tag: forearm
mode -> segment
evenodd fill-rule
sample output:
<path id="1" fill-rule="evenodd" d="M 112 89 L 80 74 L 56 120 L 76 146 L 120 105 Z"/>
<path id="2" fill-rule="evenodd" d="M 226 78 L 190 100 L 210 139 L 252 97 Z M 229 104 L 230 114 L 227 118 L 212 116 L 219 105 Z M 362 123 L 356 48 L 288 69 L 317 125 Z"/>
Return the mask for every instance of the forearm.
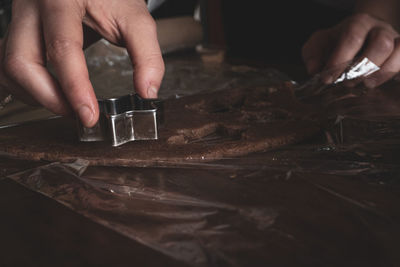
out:
<path id="1" fill-rule="evenodd" d="M 392 25 L 396 30 L 400 29 L 400 0 L 356 0 L 355 11 L 357 13 L 366 13 L 374 17 L 382 20 Z"/>

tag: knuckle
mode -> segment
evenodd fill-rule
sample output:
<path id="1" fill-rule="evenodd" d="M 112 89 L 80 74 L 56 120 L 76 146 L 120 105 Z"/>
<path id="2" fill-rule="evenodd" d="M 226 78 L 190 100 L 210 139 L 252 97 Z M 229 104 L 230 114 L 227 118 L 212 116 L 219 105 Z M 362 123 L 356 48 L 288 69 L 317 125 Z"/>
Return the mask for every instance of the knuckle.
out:
<path id="1" fill-rule="evenodd" d="M 143 24 L 149 29 L 150 29 L 155 32 L 157 27 L 155 20 L 150 16 L 146 16 L 146 18 L 143 18 Z"/>
<path id="2" fill-rule="evenodd" d="M 352 46 L 362 46 L 364 42 L 364 38 L 359 34 L 359 30 L 357 26 L 354 26 L 350 27 L 346 30 L 343 33 L 342 37 L 346 42 L 347 43 Z"/>
<path id="3" fill-rule="evenodd" d="M 165 65 L 163 64 L 161 64 L 159 68 L 160 73 L 163 75 L 164 75 L 165 71 Z"/>
<path id="4" fill-rule="evenodd" d="M 376 35 L 376 42 L 378 43 L 379 47 L 380 50 L 385 51 L 392 51 L 394 48 L 394 39 L 387 33 L 383 31 L 379 31 Z"/>
<path id="5" fill-rule="evenodd" d="M 156 24 L 154 19 L 147 13 L 143 13 L 137 17 L 138 21 L 144 26 L 148 28 L 154 29 L 156 28 Z"/>
<path id="6" fill-rule="evenodd" d="M 162 57 L 160 53 L 154 53 L 152 54 L 147 56 L 146 61 L 146 65 L 153 68 L 163 69 L 165 68 L 164 63 Z"/>
<path id="7" fill-rule="evenodd" d="M 352 21 L 356 23 L 365 23 L 363 24 L 370 23 L 372 19 L 372 17 L 371 16 L 365 13 L 359 13 L 357 14 L 356 14 L 352 17 Z"/>
<path id="8" fill-rule="evenodd" d="M 156 23 L 154 19 L 146 12 L 140 12 L 133 16 L 132 15 L 126 16 L 119 18 L 119 22 L 120 26 L 124 29 L 128 29 L 129 30 L 135 27 L 139 27 L 144 31 L 148 32 L 149 34 L 157 32 L 156 31 Z"/>
<path id="9" fill-rule="evenodd" d="M 161 73 L 163 76 L 165 72 L 165 67 L 164 63 L 160 64 L 155 68 L 159 71 L 157 72 Z"/>
<path id="10" fill-rule="evenodd" d="M 80 43 L 76 41 L 71 40 L 62 38 L 57 38 L 47 42 L 46 46 L 48 59 L 52 62 L 57 61 L 67 56 L 73 51 L 77 49 L 82 49 L 82 47 Z"/>
<path id="11" fill-rule="evenodd" d="M 350 34 L 345 37 L 345 38 L 350 45 L 353 46 L 357 46 L 361 47 L 362 46 L 364 42 L 364 38 L 363 38 L 360 36 L 355 34 L 351 34 L 350 36 Z"/>
<path id="12" fill-rule="evenodd" d="M 158 55 L 159 61 L 157 65 L 162 72 L 165 72 L 165 64 L 163 60 L 161 55 Z"/>
<path id="13" fill-rule="evenodd" d="M 347 23 L 342 24 L 342 29 L 344 34 L 349 35 L 356 35 L 362 33 L 368 32 L 371 27 L 371 21 L 370 23 L 371 18 L 366 14 L 357 14 L 348 19 Z"/>
<path id="14" fill-rule="evenodd" d="M 157 59 L 155 56 L 154 58 L 150 57 L 146 58 L 146 61 L 141 64 L 139 63 L 135 65 L 135 70 L 139 72 L 146 71 L 146 72 L 150 71 L 154 73 L 156 73 L 162 76 L 165 72 L 165 65 L 163 61 L 159 57 L 161 56 L 157 56 Z"/>

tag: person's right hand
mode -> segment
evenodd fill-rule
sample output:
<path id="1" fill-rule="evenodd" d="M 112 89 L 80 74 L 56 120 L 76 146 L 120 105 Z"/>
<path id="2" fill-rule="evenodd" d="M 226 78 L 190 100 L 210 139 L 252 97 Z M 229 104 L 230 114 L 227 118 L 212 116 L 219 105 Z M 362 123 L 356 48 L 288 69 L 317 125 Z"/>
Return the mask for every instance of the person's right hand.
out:
<path id="1" fill-rule="evenodd" d="M 366 86 L 372 88 L 381 84 L 392 77 L 400 71 L 400 34 L 388 23 L 366 14 L 356 14 L 346 19 L 339 24 L 331 28 L 318 31 L 311 36 L 304 46 L 302 52 L 305 64 L 309 73 L 312 74 L 325 70 L 334 69 L 339 66 L 339 69 L 346 63 L 358 56 L 362 59 L 366 57 L 380 67 L 380 71 L 374 73 L 366 78 L 364 82 Z M 334 77 L 332 77 L 325 82 L 333 82 Z"/>
<path id="2" fill-rule="evenodd" d="M 0 74 L 0 85 L 14 95 L 28 102 L 32 100 L 37 102 L 56 114 L 66 115 L 72 111 L 77 114 L 84 125 L 88 127 L 94 126 L 98 119 L 99 113 L 97 102 L 89 77 L 83 52 L 84 36 L 83 25 L 88 26 L 110 42 L 126 47 L 132 61 L 134 72 L 134 83 L 137 93 L 145 98 L 156 98 L 164 72 L 164 65 L 158 42 L 155 23 L 148 11 L 145 2 L 141 0 L 13 0 L 12 7 L 12 19 L 5 38 L 2 42 L 0 55 L 2 59 Z M 46 67 L 47 63 L 51 63 L 56 73 L 57 79 L 50 74 Z"/>

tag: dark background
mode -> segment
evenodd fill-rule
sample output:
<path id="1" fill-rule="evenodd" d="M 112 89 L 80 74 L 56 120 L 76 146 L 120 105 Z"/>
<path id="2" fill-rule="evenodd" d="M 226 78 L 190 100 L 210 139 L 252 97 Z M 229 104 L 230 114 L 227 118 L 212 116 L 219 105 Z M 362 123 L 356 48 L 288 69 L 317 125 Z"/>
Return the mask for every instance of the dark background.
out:
<path id="1" fill-rule="evenodd" d="M 302 1 L 292 1 L 288 0 L 272 1 L 249 0 L 245 1 L 239 0 L 201 0 L 202 10 L 205 14 L 201 14 L 204 21 L 206 34 L 205 39 L 206 45 L 215 46 L 224 46 L 227 50 L 229 57 L 283 63 L 301 63 L 301 48 L 314 31 L 333 26 L 350 14 L 351 10 L 346 10 L 330 7 L 310 0 Z M 161 18 L 185 15 L 192 15 L 197 2 L 196 0 L 169 0 L 153 13 L 154 18 Z M 220 29 L 218 23 L 222 23 L 222 33 Z"/>
<path id="2" fill-rule="evenodd" d="M 310 0 L 302 1 L 285 0 L 275 1 L 247 0 L 169 0 L 152 14 L 155 19 L 188 15 L 193 15 L 194 9 L 199 2 L 202 6 L 202 10 L 220 17 L 212 19 L 210 25 L 205 25 L 205 45 L 225 47 L 230 58 L 240 58 L 252 60 L 265 61 L 272 63 L 301 63 L 301 48 L 306 41 L 316 30 L 333 26 L 350 14 L 351 10 L 343 10 L 326 6 Z M 10 17 L 10 0 L 0 0 L 0 7 L 3 11 L 0 17 L 0 34 L 3 35 Z M 216 41 L 210 40 L 209 35 L 213 30 L 215 35 L 220 36 Z M 209 16 L 211 14 L 202 14 L 203 18 Z M 207 20 L 202 23 L 207 24 Z"/>
<path id="3" fill-rule="evenodd" d="M 223 18 L 225 29 L 225 34 L 229 55 L 237 57 L 244 57 L 262 60 L 301 63 L 301 49 L 303 45 L 313 32 L 319 29 L 330 27 L 336 24 L 351 12 L 328 7 L 312 1 L 290 1 L 286 0 L 276 1 L 251 1 L 223 0 Z"/>

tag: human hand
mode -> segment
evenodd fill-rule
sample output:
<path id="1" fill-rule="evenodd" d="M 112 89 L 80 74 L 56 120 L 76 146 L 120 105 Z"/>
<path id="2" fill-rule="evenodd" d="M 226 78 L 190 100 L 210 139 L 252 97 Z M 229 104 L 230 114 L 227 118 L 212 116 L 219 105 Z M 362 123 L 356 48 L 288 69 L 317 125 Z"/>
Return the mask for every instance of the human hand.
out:
<path id="1" fill-rule="evenodd" d="M 399 34 L 390 24 L 372 17 L 366 14 L 356 14 L 346 19 L 341 23 L 332 28 L 319 31 L 313 34 L 303 47 L 302 52 L 304 62 L 309 73 L 314 74 L 320 71 L 336 67 L 352 60 L 358 55 L 362 58 L 366 57 L 380 67 L 380 71 L 374 73 L 367 77 L 363 82 L 367 87 L 372 88 L 381 84 L 391 78 L 400 71 L 400 43 Z M 334 81 L 327 79 L 328 83 Z"/>
<path id="2" fill-rule="evenodd" d="M 77 113 L 83 124 L 88 127 L 94 126 L 98 119 L 99 113 L 97 102 L 89 77 L 83 51 L 86 31 L 83 31 L 83 25 L 87 26 L 112 43 L 125 46 L 130 56 L 134 70 L 134 83 L 137 93 L 145 98 L 156 98 L 164 72 L 164 65 L 158 42 L 155 23 L 147 10 L 144 0 L 13 0 L 12 17 L 6 36 L 1 45 L 0 56 L 3 60 L 0 69 L 0 85 L 14 95 L 28 102 L 34 100 L 56 114 L 65 115 L 72 111 Z M 53 77 L 46 68 L 47 63 L 51 63 L 54 68 L 57 78 Z"/>

